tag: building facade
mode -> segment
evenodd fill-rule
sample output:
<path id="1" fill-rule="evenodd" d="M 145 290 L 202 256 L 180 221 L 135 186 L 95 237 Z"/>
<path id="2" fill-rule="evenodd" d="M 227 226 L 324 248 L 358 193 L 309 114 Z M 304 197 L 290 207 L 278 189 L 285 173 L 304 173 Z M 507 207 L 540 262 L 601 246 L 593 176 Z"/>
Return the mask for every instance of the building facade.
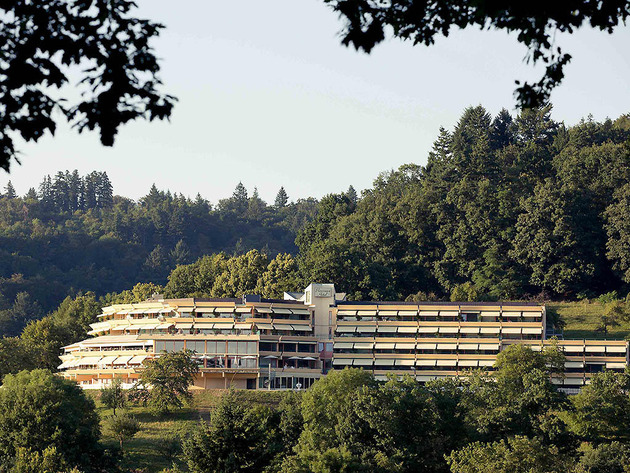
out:
<path id="1" fill-rule="evenodd" d="M 372 371 L 377 379 L 385 379 L 388 374 L 410 375 L 421 382 L 462 374 L 471 369 L 492 370 L 498 352 L 513 344 L 524 344 L 537 351 L 552 343 L 558 343 L 567 357 L 564 377 L 553 380 L 569 392 L 587 383 L 591 375 L 604 369 L 623 370 L 628 363 L 628 343 L 620 340 L 561 340 L 554 342 L 546 338 L 546 315 L 544 305 L 523 303 L 462 303 L 350 302 L 330 284 L 311 284 L 303 293 L 286 293 L 283 300 L 272 300 L 249 294 L 241 299 L 163 299 L 158 296 L 142 303 L 113 305 L 105 308 L 90 332 L 93 337 L 65 347 L 59 370 L 64 377 L 75 380 L 85 388 L 100 388 L 118 376 L 128 388 L 137 381 L 144 361 L 162 353 L 187 349 L 192 351 L 201 368 L 194 385 L 201 389 L 234 387 L 245 389 L 305 389 L 332 368 L 355 367 Z"/>

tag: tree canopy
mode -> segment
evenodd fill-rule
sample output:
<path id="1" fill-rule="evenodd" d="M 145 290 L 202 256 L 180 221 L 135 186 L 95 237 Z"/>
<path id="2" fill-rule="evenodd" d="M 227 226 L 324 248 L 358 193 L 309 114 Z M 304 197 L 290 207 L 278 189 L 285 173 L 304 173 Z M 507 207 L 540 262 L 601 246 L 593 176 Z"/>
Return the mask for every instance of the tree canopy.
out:
<path id="1" fill-rule="evenodd" d="M 564 77 L 564 69 L 572 57 L 555 43 L 556 32 L 572 33 L 585 24 L 610 34 L 630 16 L 630 4 L 624 0 L 556 2 L 552 4 L 540 2 L 496 2 L 489 0 L 481 0 L 459 2 L 448 0 L 421 1 L 417 0 L 395 0 L 386 2 L 375 0 L 323 0 L 344 19 L 345 24 L 341 33 L 343 43 L 369 53 L 376 45 L 386 39 L 386 33 L 389 29 L 395 37 L 418 44 L 433 45 L 439 36 L 448 36 L 452 28 L 478 27 L 482 29 L 495 29 L 517 34 L 517 40 L 528 48 L 526 60 L 533 63 L 542 62 L 545 66 L 544 77 L 533 83 L 516 81 L 517 87 L 515 93 L 519 106 L 523 108 L 534 108 L 547 104 L 552 90 L 561 83 Z"/>
<path id="2" fill-rule="evenodd" d="M 63 115 L 78 132 L 97 129 L 103 145 L 112 146 L 120 125 L 141 118 L 151 120 L 169 118 L 175 99 L 160 92 L 159 66 L 150 44 L 151 40 L 158 35 L 162 25 L 133 15 L 135 3 L 128 0 L 99 0 L 87 2 L 70 2 L 55 0 L 33 2 L 21 0 L 2 4 L 0 28 L 2 32 L 0 79 L 0 101 L 3 111 L 0 121 L 0 167 L 8 172 L 12 160 L 17 160 L 18 151 L 14 140 L 17 135 L 27 141 L 37 141 L 47 132 L 54 134 L 57 127 L 56 116 Z M 63 90 L 78 69 L 80 94 L 61 96 L 52 89 Z M 73 102 L 67 98 L 75 95 L 81 98 Z"/>

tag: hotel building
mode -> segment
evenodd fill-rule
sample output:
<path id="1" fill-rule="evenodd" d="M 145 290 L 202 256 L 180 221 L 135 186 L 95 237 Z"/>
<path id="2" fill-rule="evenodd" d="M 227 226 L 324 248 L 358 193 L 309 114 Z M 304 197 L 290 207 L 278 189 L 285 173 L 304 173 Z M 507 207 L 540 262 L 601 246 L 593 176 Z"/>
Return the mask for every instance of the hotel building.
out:
<path id="1" fill-rule="evenodd" d="M 471 369 L 492 370 L 497 353 L 513 344 L 522 344 L 538 351 L 555 342 L 566 354 L 565 376 L 552 380 L 570 393 L 587 383 L 591 375 L 604 369 L 624 370 L 628 361 L 628 343 L 622 340 L 551 340 L 546 338 L 546 314 L 544 305 L 527 303 L 371 302 L 350 302 L 330 284 L 312 284 L 302 293 L 285 293 L 283 300 L 264 299 L 255 295 L 247 295 L 240 299 L 162 299 L 158 296 L 142 303 L 113 305 L 105 308 L 89 334 L 95 337 L 64 347 L 59 368 L 64 377 L 75 380 L 84 388 L 100 388 L 119 376 L 127 388 L 137 381 L 144 361 L 165 352 L 191 349 L 200 366 L 200 372 L 194 383 L 197 388 L 305 389 L 332 368 L 355 367 L 372 371 L 377 379 L 385 379 L 389 373 L 414 376 L 420 382 L 462 374 Z"/>

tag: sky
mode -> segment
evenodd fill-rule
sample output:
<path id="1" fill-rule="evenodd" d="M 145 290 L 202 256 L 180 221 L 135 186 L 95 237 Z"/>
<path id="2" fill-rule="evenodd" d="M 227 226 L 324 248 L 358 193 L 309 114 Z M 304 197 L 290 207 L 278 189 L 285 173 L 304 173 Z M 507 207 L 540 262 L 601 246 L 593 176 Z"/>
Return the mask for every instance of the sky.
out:
<path id="1" fill-rule="evenodd" d="M 212 0 L 188 0 L 182 3 L 163 0 L 138 0 L 139 14 L 167 26 L 153 44 L 162 66 L 163 91 L 179 97 L 170 122 L 136 122 L 122 127 L 113 148 L 102 147 L 95 132 L 78 133 L 62 125 L 54 137 L 47 136 L 36 143 L 20 144 L 22 166 L 13 164 L 10 176 L 0 170 L 0 188 L 10 179 L 20 195 L 38 184 L 44 175 L 67 169 L 85 174 L 93 170 L 108 172 L 116 194 L 138 199 L 153 185 L 192 197 L 198 193 L 213 202 L 230 195 L 240 180 L 251 193 L 256 186 L 262 198 L 272 203 L 280 186 L 284 186 L 291 200 L 346 190 L 350 184 L 358 190 L 370 187 L 378 174 L 406 163 L 424 164 L 441 125 L 451 130 L 467 106 L 482 104 L 494 116 L 502 107 L 514 112 L 514 80 L 537 80 L 542 70 L 523 62 L 527 49 L 506 33 L 474 29 L 456 30 L 429 48 L 390 38 L 368 55 L 340 45 L 341 20 L 320 0 L 243 0 L 236 2 Z M 591 114 L 596 121 L 630 112 L 630 26 L 620 28 L 612 35 L 588 29 L 556 38 L 557 44 L 573 56 L 562 85 L 552 94 L 553 117 L 570 125 Z"/>

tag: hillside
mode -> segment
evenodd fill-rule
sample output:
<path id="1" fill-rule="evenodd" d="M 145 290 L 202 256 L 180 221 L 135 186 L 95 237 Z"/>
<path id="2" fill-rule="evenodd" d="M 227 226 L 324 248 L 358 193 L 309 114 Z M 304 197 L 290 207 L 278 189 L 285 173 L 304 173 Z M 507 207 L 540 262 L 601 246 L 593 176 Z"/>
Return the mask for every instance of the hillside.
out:
<path id="1" fill-rule="evenodd" d="M 630 320 L 619 320 L 619 325 L 608 327 L 608 333 L 603 333 L 599 328 L 606 308 L 604 304 L 597 302 L 582 301 L 578 302 L 565 302 L 551 303 L 547 305 L 548 311 L 556 311 L 564 325 L 564 339 L 626 339 L 630 334 Z"/>
<path id="2" fill-rule="evenodd" d="M 182 435 L 196 428 L 199 421 L 208 420 L 211 411 L 225 391 L 208 390 L 203 392 L 195 392 L 192 405 L 188 407 L 166 415 L 152 415 L 145 407 L 129 406 L 125 409 L 140 421 L 141 429 L 136 436 L 126 443 L 124 456 L 121 466 L 129 471 L 142 471 L 146 473 L 156 473 L 175 464 L 181 466 L 178 458 L 179 440 Z M 272 407 L 277 406 L 284 393 L 280 391 L 249 391 L 245 390 L 235 392 L 239 400 L 248 406 L 252 406 L 257 404 Z M 95 400 L 101 420 L 112 414 L 112 410 L 103 406 L 98 399 L 99 391 L 88 392 Z M 105 445 L 111 448 L 119 446 L 117 440 L 105 434 L 103 438 Z"/>

